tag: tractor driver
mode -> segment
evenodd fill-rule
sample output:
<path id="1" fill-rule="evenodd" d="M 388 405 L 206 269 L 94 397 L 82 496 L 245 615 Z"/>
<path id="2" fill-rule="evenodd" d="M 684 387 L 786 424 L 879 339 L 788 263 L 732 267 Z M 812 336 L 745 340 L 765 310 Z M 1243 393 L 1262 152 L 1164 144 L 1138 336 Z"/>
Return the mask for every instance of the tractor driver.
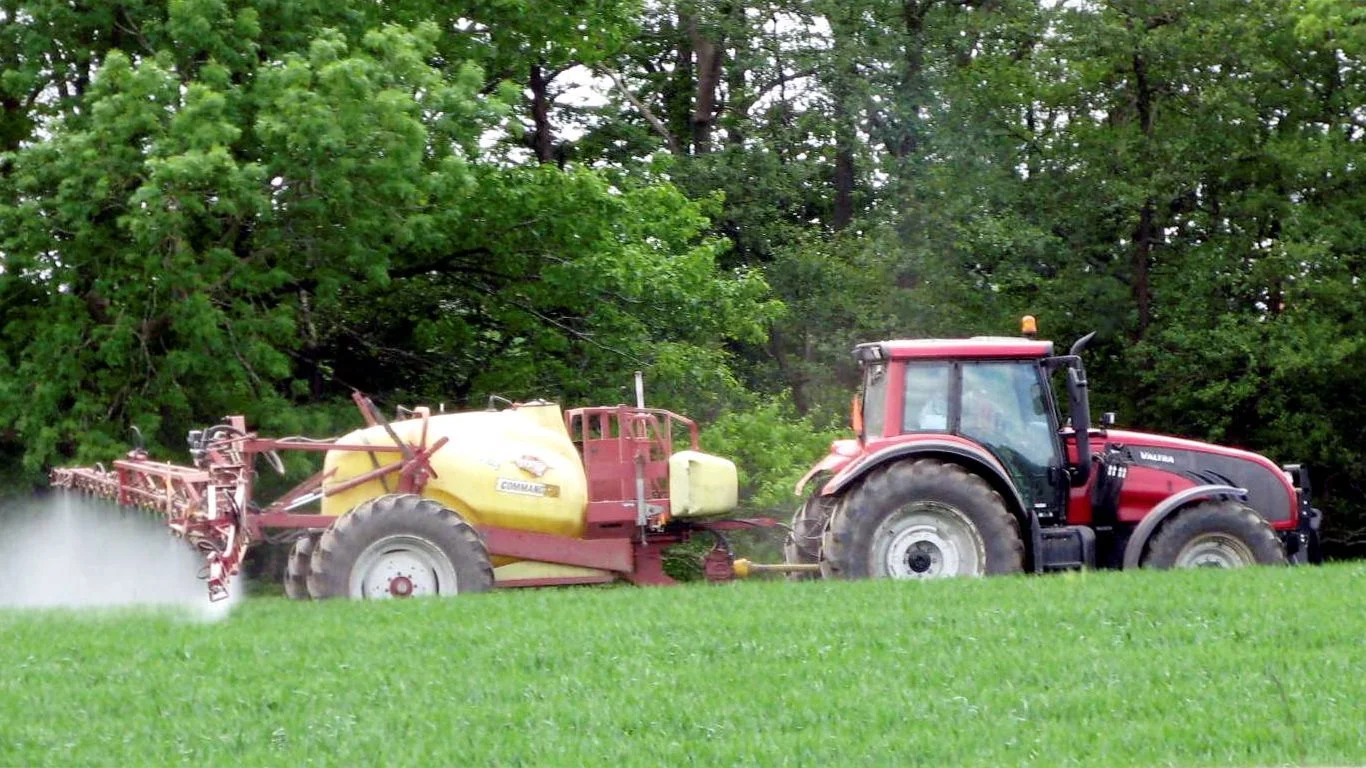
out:
<path id="1" fill-rule="evenodd" d="M 921 365 L 908 365 L 905 376 L 903 418 L 903 432 L 916 432 L 920 431 L 941 432 L 948 430 L 949 366 L 937 363 Z"/>

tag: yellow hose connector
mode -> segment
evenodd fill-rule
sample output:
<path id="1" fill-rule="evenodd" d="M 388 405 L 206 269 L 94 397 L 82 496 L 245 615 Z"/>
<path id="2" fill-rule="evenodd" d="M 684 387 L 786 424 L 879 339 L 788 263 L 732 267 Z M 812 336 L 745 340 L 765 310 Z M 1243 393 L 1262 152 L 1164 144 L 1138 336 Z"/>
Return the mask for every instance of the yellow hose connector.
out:
<path id="1" fill-rule="evenodd" d="M 732 565 L 733 574 L 737 578 L 747 578 L 753 574 L 767 572 L 775 572 L 790 573 L 799 572 L 820 573 L 820 564 L 802 564 L 792 563 L 770 564 L 757 564 L 747 559 L 741 558 L 735 560 Z"/>

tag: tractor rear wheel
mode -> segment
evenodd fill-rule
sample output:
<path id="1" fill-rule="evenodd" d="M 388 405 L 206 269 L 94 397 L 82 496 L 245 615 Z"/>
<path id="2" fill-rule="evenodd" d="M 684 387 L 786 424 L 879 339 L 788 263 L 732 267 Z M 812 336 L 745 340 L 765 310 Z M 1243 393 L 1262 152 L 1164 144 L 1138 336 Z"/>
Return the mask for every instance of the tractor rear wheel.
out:
<path id="1" fill-rule="evenodd" d="M 797 509 L 791 519 L 790 530 L 784 542 L 783 550 L 785 564 L 815 564 L 820 562 L 821 540 L 833 503 L 833 499 L 814 493 Z M 787 573 L 788 580 L 803 580 L 819 578 L 817 574 L 806 572 Z"/>
<path id="2" fill-rule="evenodd" d="M 1287 562 L 1283 546 L 1272 528 L 1257 512 L 1241 502 L 1224 500 L 1204 502 L 1182 510 L 1162 525 L 1152 539 L 1144 566 L 1161 569 L 1203 567 L 1233 568 L 1246 566 L 1283 564 Z"/>
<path id="3" fill-rule="evenodd" d="M 1002 498 L 984 479 L 961 466 L 931 459 L 897 462 L 868 476 L 841 505 L 825 530 L 822 551 L 822 572 L 826 577 L 920 579 L 1017 573 L 1022 571 L 1024 549 L 1016 518 L 1009 513 Z"/>
<path id="4" fill-rule="evenodd" d="M 311 558 L 321 534 L 309 532 L 295 540 L 289 551 L 284 580 L 285 593 L 290 599 L 303 600 L 309 599 L 307 579 L 311 569 Z"/>
<path id="5" fill-rule="evenodd" d="M 493 587 L 493 572 L 487 548 L 474 528 L 456 513 L 433 500 L 410 494 L 393 494 L 365 501 L 337 520 L 321 537 L 312 555 L 311 571 L 306 584 L 313 599 L 348 597 L 355 599 L 399 598 L 487 591 Z"/>

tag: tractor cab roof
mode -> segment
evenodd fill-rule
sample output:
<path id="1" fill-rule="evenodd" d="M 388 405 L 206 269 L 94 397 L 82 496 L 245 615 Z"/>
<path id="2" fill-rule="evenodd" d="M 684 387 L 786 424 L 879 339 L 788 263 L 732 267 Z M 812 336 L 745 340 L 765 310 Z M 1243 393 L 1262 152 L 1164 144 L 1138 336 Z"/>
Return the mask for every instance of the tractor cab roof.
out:
<path id="1" fill-rule="evenodd" d="M 966 339 L 912 339 L 892 340 L 860 344 L 855 349 L 855 356 L 862 362 L 897 359 L 1039 359 L 1053 354 L 1053 342 L 1016 337 L 975 337 Z"/>

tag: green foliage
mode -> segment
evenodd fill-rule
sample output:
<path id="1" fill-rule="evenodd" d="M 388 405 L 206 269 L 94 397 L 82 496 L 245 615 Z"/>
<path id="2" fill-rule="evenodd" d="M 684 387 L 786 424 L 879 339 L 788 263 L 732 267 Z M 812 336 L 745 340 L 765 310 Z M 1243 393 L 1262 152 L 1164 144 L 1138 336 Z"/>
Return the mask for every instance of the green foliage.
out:
<path id="1" fill-rule="evenodd" d="M 271 598 L 250 599 L 223 622 L 211 625 L 129 611 L 108 615 L 0 613 L 0 763 L 17 765 L 128 764 L 431 764 L 632 765 L 944 764 L 982 766 L 1360 764 L 1366 757 L 1359 730 L 1366 717 L 1366 678 L 1359 674 L 1363 608 L 1360 565 L 1321 568 L 1119 573 L 922 583 L 852 582 L 771 583 L 648 589 L 565 588 L 417 601 L 297 603 Z M 1066 664 L 1042 658 L 1039 649 L 1066 644 Z"/>
<path id="2" fill-rule="evenodd" d="M 486 26 L 479 20 L 526 15 L 503 4 L 468 9 L 477 29 L 451 32 L 452 9 L 412 8 L 385 18 L 303 5 L 281 15 L 273 6 L 186 1 L 110 22 L 141 34 L 90 56 L 88 80 L 67 109 L 29 115 L 46 126 L 0 155 L 0 360 L 0 442 L 21 448 L 29 479 L 54 461 L 106 459 L 119 453 L 127 425 L 135 424 L 162 446 L 180 446 L 186 428 L 239 412 L 267 432 L 332 431 L 349 421 L 341 396 L 355 386 L 388 401 L 415 398 L 461 405 L 494 390 L 515 397 L 612 398 L 633 368 L 656 366 L 660 388 L 682 403 L 712 403 L 733 384 L 727 342 L 757 340 L 778 308 L 759 273 L 717 265 L 726 243 L 709 232 L 706 207 L 658 178 L 616 179 L 592 169 L 506 165 L 486 148 L 487 138 L 512 130 L 516 91 L 489 80 L 481 64 L 508 68 L 512 50 L 480 47 L 507 38 L 561 34 L 550 62 L 583 57 L 623 34 L 616 4 L 594 6 L 594 24 L 569 16 Z M 5 80 L 11 94 L 39 87 L 32 74 Z M 27 63 L 32 42 L 24 38 L 3 53 Z M 701 387 L 694 366 L 711 368 Z"/>
<path id="3" fill-rule="evenodd" d="M 1366 7 L 1352 0 L 1308 0 L 1304 5 L 1304 13 L 1300 16 L 1296 29 L 1305 38 L 1313 40 L 1327 38 L 1338 43 L 1348 54 L 1359 55 L 1366 50 Z"/>
<path id="4" fill-rule="evenodd" d="M 289 354 L 297 347 L 300 287 L 336 296 L 345 282 L 384 282 L 390 253 L 407 239 L 414 216 L 395 215 L 423 204 L 450 203 L 448 191 L 470 186 L 453 148 L 473 142 L 492 109 L 477 93 L 478 75 L 467 70 L 449 83 L 423 63 L 436 30 L 429 25 L 410 31 L 389 27 L 370 33 L 352 50 L 337 32 L 324 30 L 311 42 L 307 56 L 290 54 L 239 85 L 213 61 L 187 82 L 169 53 L 135 61 L 115 50 L 96 73 L 86 99 L 88 118 L 54 123 L 52 137 L 13 155 L 14 204 L 0 210 L 6 266 L 0 293 L 41 296 L 26 306 L 7 305 L 4 331 L 15 353 L 18 380 L 34 382 L 29 398 L 5 401 L 1 415 L 28 444 L 25 463 L 35 470 L 80 437 L 85 452 L 107 454 L 123 421 L 133 421 L 150 434 L 175 435 L 190 418 L 243 410 L 258 423 L 277 428 L 290 419 L 278 387 L 293 374 Z M 345 215 L 352 226 L 325 237 L 328 224 Z"/>
<path id="5" fill-rule="evenodd" d="M 701 441 L 704 449 L 715 454 L 732 458 L 739 468 L 743 511 L 755 515 L 767 515 L 786 521 L 799 501 L 794 495 L 794 487 L 809 465 L 828 451 L 831 441 L 849 436 L 848 430 L 817 426 L 810 417 L 798 416 L 789 400 L 775 399 L 756 403 L 752 408 L 723 414 L 703 430 Z"/>

